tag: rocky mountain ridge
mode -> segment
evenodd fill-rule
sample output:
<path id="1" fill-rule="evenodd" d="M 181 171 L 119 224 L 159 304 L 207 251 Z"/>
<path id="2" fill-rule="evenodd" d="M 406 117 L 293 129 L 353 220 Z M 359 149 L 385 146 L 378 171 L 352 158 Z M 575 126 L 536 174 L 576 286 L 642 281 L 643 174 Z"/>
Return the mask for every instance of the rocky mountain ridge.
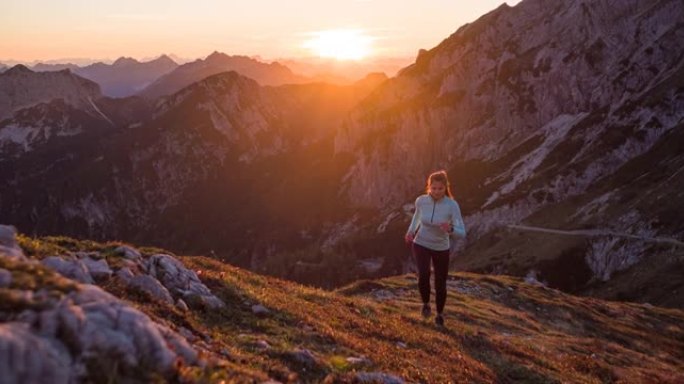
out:
<path id="1" fill-rule="evenodd" d="M 71 106 L 89 110 L 93 109 L 93 101 L 101 97 L 100 86 L 93 82 L 74 75 L 68 70 L 45 73 L 34 72 L 22 65 L 17 65 L 0 74 L 0 121 L 6 119 L 11 116 L 13 112 L 44 102 L 48 102 L 55 99 L 61 99 Z"/>
<path id="2" fill-rule="evenodd" d="M 684 6 L 677 1 L 636 1 L 544 2 L 529 0 L 512 7 L 504 5 L 471 24 L 465 25 L 435 48 L 421 53 L 418 59 L 356 108 L 336 137 L 335 152 L 356 157 L 344 185 L 349 201 L 381 210 L 382 215 L 359 233 L 367 232 L 384 222 L 398 238 L 405 230 L 409 208 L 429 172 L 442 167 L 450 171 L 469 231 L 468 244 L 457 267 L 522 274 L 539 267 L 538 261 L 572 253 L 574 261 L 594 268 L 584 281 L 604 277 L 634 264 L 658 250 L 640 243 L 629 243 L 613 238 L 571 241 L 547 236 L 543 241 L 554 245 L 543 249 L 520 245 L 520 233 L 510 233 L 505 226 L 522 223 L 554 229 L 606 228 L 636 235 L 681 238 L 683 228 L 665 217 L 670 211 L 681 212 L 681 207 L 673 203 L 654 209 L 634 195 L 649 193 L 629 186 L 628 177 L 647 176 L 651 187 L 660 186 L 659 196 L 674 202 L 682 182 L 676 165 L 682 162 L 675 146 L 666 152 L 654 150 L 681 136 L 684 100 L 682 47 Z M 611 266 L 597 266 L 612 257 Z"/>

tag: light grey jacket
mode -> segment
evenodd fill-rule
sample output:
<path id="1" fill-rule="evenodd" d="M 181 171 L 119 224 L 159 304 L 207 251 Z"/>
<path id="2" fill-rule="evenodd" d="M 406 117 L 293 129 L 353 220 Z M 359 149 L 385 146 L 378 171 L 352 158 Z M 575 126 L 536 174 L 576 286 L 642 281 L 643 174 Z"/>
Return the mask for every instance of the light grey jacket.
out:
<path id="1" fill-rule="evenodd" d="M 450 247 L 450 235 L 465 237 L 466 233 L 458 202 L 446 196 L 437 201 L 433 199 L 430 195 L 426 194 L 418 197 L 415 202 L 415 211 L 407 233 L 415 234 L 414 242 L 427 248 L 438 251 L 448 250 Z M 451 234 L 442 230 L 439 225 L 444 222 L 451 224 Z"/>

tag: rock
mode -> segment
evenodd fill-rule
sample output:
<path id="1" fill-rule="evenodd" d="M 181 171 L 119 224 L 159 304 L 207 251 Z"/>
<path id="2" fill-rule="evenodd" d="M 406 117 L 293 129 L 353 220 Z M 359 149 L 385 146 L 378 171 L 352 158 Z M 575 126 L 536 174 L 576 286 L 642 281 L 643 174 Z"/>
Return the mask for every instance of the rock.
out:
<path id="1" fill-rule="evenodd" d="M 71 370 L 72 361 L 68 352 L 64 346 L 49 339 L 41 337 L 31 332 L 29 324 L 12 322 L 0 324 L 0 371 L 2 375 L 0 380 L 3 384 L 38 383 L 48 383 L 65 384 L 73 382 Z"/>
<path id="2" fill-rule="evenodd" d="M 197 353 L 184 338 L 170 329 L 153 321 L 146 315 L 93 285 L 79 285 L 77 289 L 60 298 L 51 297 L 38 311 L 24 310 L 13 322 L 0 324 L 0 383 L 63 383 L 92 382 L 100 372 L 94 373 L 87 368 L 118 366 L 117 382 L 145 382 L 147 375 L 171 379 L 180 361 L 189 365 L 196 365 L 200 363 Z M 33 294 L 31 290 L 25 290 L 26 294 Z"/>
<path id="3" fill-rule="evenodd" d="M 256 304 L 251 307 L 253 313 L 258 316 L 264 316 L 270 314 L 270 310 L 262 305 L 260 304 Z"/>
<path id="4" fill-rule="evenodd" d="M 158 325 L 162 334 L 164 338 L 171 347 L 171 351 L 176 353 L 178 355 L 185 361 L 191 363 L 199 363 L 198 356 L 197 352 L 196 352 L 184 337 L 182 337 L 168 328 L 164 326 Z"/>
<path id="5" fill-rule="evenodd" d="M 197 339 L 197 338 L 190 330 L 186 328 L 181 326 L 180 328 L 179 326 L 178 332 L 179 334 L 191 342 Z"/>
<path id="6" fill-rule="evenodd" d="M 535 285 L 539 286 L 543 285 L 538 279 L 538 272 L 535 270 L 530 270 L 525 277 L 524 280 L 527 284 Z"/>
<path id="7" fill-rule="evenodd" d="M 403 342 L 400 341 L 396 343 L 397 346 L 403 349 L 406 349 L 407 348 L 407 344 Z"/>
<path id="8" fill-rule="evenodd" d="M 90 257 L 86 257 L 82 259 L 82 261 L 88 270 L 92 278 L 96 281 L 102 281 L 107 280 L 111 277 L 113 273 L 105 259 L 94 260 Z"/>
<path id="9" fill-rule="evenodd" d="M 317 359 L 311 351 L 307 349 L 298 349 L 289 353 L 289 355 L 296 361 L 308 367 L 313 367 L 317 365 Z"/>
<path id="10" fill-rule="evenodd" d="M 186 268 L 180 261 L 169 255 L 161 254 L 157 254 L 149 257 L 148 272 L 152 277 L 157 278 L 169 291 L 182 297 L 191 306 L 198 306 L 211 309 L 216 309 L 226 307 L 222 301 L 212 294 L 210 290 L 201 282 L 195 272 Z"/>
<path id="11" fill-rule="evenodd" d="M 66 260 L 60 257 L 54 256 L 45 258 L 41 262 L 43 265 L 54 270 L 63 276 L 85 284 L 93 284 L 93 280 L 84 263 L 80 260 Z"/>
<path id="12" fill-rule="evenodd" d="M 22 251 L 18 245 L 16 241 L 16 229 L 12 226 L 0 225 L 0 255 L 3 255 L 7 257 L 14 258 L 22 260 L 27 260 Z"/>
<path id="13" fill-rule="evenodd" d="M 102 254 L 98 252 L 94 252 L 76 251 L 78 252 L 73 252 L 73 256 L 74 256 L 81 260 L 86 258 L 90 258 L 94 260 L 99 260 L 103 258 Z"/>
<path id="14" fill-rule="evenodd" d="M 169 303 L 170 304 L 174 304 L 173 298 L 168 290 L 156 279 L 148 275 L 140 275 L 132 278 L 128 281 L 128 285 L 133 288 L 138 289 L 149 294 L 158 300 Z"/>
<path id="15" fill-rule="evenodd" d="M 345 359 L 349 364 L 356 365 L 360 365 L 369 364 L 371 363 L 369 359 L 365 357 L 348 357 Z"/>
<path id="16" fill-rule="evenodd" d="M 125 259 L 130 260 L 136 261 L 141 260 L 142 256 L 140 252 L 134 248 L 133 248 L 129 246 L 124 245 L 117 247 L 114 251 L 117 253 L 122 255 Z"/>
<path id="17" fill-rule="evenodd" d="M 176 307 L 183 311 L 189 311 L 189 308 L 187 304 L 183 300 L 179 298 L 176 302 Z"/>
<path id="18" fill-rule="evenodd" d="M 270 344 L 266 341 L 264 340 L 260 340 L 255 343 L 255 346 L 260 349 L 269 349 L 271 348 Z"/>
<path id="19" fill-rule="evenodd" d="M 110 354 L 119 357 L 119 362 L 123 368 L 147 367 L 156 372 L 170 373 L 177 357 L 181 357 L 188 363 L 194 363 L 197 358 L 196 354 L 182 337 L 164 326 L 154 323 L 147 315 L 127 305 L 95 286 L 87 286 L 80 291 L 72 293 L 55 309 L 46 313 L 48 317 L 57 319 L 61 337 L 66 337 L 73 344 L 71 350 L 80 350 L 84 356 L 98 355 L 108 359 Z"/>
<path id="20" fill-rule="evenodd" d="M 396 298 L 396 296 L 391 291 L 384 289 L 380 289 L 376 290 L 372 290 L 371 294 L 373 298 L 379 301 L 392 300 Z"/>
<path id="21" fill-rule="evenodd" d="M 394 384 L 403 384 L 404 380 L 396 376 L 385 373 L 377 372 L 360 372 L 355 375 L 356 382 L 363 383 L 371 383 Z"/>
<path id="22" fill-rule="evenodd" d="M 129 282 L 134 276 L 133 272 L 127 267 L 123 267 L 116 271 L 115 276 L 119 278 L 125 282 Z"/>
<path id="23" fill-rule="evenodd" d="M 8 270 L 4 269 L 0 269 L 0 288 L 6 288 L 10 286 L 12 281 L 12 275 Z"/>

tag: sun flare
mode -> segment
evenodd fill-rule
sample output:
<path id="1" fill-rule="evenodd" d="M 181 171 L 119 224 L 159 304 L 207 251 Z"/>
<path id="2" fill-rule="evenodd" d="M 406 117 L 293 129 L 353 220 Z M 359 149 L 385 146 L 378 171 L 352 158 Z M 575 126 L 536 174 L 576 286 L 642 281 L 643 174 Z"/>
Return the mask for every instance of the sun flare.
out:
<path id="1" fill-rule="evenodd" d="M 308 49 L 318 56 L 326 58 L 333 58 L 339 60 L 360 60 L 366 58 L 371 52 L 372 38 L 364 34 L 363 30 L 347 29 L 339 29 L 335 30 L 327 30 L 314 32 L 312 37 L 304 43 L 304 47 Z"/>

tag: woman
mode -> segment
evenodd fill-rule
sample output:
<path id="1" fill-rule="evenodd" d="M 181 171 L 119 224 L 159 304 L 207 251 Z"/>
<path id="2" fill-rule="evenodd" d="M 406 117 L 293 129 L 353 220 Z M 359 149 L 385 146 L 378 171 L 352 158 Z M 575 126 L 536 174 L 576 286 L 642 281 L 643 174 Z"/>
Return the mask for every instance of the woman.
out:
<path id="1" fill-rule="evenodd" d="M 430 175 L 427 180 L 426 194 L 419 196 L 415 202 L 415 212 L 405 237 L 406 242 L 412 244 L 412 249 L 417 265 L 419 290 L 423 304 L 422 315 L 428 318 L 431 314 L 430 301 L 430 262 L 434 265 L 435 277 L 436 307 L 437 315 L 434 322 L 440 326 L 444 325 L 443 311 L 446 299 L 446 282 L 448 274 L 450 241 L 451 236 L 465 237 L 466 234 L 458 203 L 453 199 L 446 171 L 438 171 Z"/>

